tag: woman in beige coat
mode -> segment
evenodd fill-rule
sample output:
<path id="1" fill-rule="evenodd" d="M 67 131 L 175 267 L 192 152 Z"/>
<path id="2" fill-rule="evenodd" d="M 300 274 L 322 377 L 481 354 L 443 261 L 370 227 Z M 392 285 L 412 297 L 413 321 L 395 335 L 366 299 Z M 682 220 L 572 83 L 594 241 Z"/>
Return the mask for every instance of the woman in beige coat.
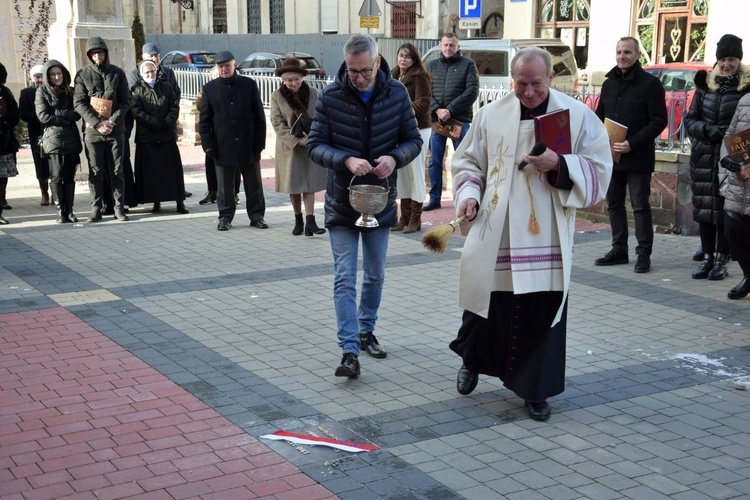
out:
<path id="1" fill-rule="evenodd" d="M 275 164 L 275 187 L 277 192 L 289 194 L 295 216 L 295 224 L 291 234 L 299 235 L 304 231 L 305 235 L 324 234 L 325 230 L 317 226 L 314 214 L 314 193 L 325 189 L 326 179 L 326 170 L 313 163 L 308 156 L 306 149 L 309 130 L 319 94 L 317 90 L 307 85 L 303 78 L 308 74 L 297 58 L 286 58 L 281 68 L 276 69 L 276 75 L 282 78 L 282 86 L 271 95 L 271 123 L 276 133 Z M 303 226 L 302 205 L 304 201 L 306 218 Z"/>

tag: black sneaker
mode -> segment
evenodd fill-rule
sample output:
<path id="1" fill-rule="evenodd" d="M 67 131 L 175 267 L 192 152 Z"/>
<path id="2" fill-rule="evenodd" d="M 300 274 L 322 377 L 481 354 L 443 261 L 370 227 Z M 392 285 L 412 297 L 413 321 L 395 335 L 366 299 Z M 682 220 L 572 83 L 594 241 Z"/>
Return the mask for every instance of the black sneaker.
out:
<path id="1" fill-rule="evenodd" d="M 634 273 L 645 273 L 650 271 L 650 265 L 651 261 L 649 256 L 645 254 L 639 254 L 634 268 Z"/>
<path id="2" fill-rule="evenodd" d="M 629 261 L 628 255 L 619 253 L 614 250 L 611 250 L 604 256 L 595 260 L 595 266 L 607 266 L 621 264 L 627 264 Z"/>
<path id="3" fill-rule="evenodd" d="M 381 359 L 387 357 L 387 352 L 380 345 L 372 332 L 359 333 L 360 343 L 360 350 L 365 351 L 365 353 L 374 358 Z"/>
<path id="4" fill-rule="evenodd" d="M 344 353 L 341 363 L 335 370 L 335 376 L 340 377 L 357 378 L 360 374 L 360 365 L 358 360 L 358 356 L 352 353 Z"/>

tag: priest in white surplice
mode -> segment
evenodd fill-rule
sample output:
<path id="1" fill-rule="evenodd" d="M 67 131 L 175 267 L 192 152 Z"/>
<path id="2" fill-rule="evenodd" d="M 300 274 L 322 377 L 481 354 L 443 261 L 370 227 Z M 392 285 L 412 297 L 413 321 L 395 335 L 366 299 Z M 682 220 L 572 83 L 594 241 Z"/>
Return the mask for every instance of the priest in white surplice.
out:
<path id="1" fill-rule="evenodd" d="M 457 216 L 466 216 L 460 230 L 467 235 L 460 268 L 459 306 L 464 309 L 463 322 L 456 339 L 449 345 L 463 360 L 457 381 L 458 393 L 469 394 L 475 389 L 479 373 L 499 377 L 507 387 L 524 400 L 530 418 L 546 421 L 552 413 L 546 399 L 564 392 L 567 299 L 569 289 L 576 209 L 596 205 L 606 196 L 612 169 L 612 160 L 607 132 L 602 123 L 585 105 L 550 88 L 554 75 L 551 56 L 543 49 L 527 48 L 518 52 L 510 65 L 515 88 L 511 94 L 482 108 L 452 160 L 452 172 Z M 527 156 L 535 144 L 533 118 L 558 109 L 569 109 L 572 154 L 560 155 L 550 148 L 536 156 Z M 519 171 L 519 164 L 525 160 L 528 164 Z"/>

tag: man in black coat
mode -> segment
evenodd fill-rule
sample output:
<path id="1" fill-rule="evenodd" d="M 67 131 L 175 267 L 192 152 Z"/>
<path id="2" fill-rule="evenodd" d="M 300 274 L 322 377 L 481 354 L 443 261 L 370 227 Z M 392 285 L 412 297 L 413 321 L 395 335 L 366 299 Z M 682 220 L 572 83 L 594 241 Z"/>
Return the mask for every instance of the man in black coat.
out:
<path id="1" fill-rule="evenodd" d="M 240 76 L 237 72 L 234 56 L 228 51 L 222 51 L 217 54 L 215 61 L 220 76 L 204 85 L 200 112 L 199 129 L 204 152 L 214 159 L 217 173 L 217 204 L 219 212 L 218 231 L 229 230 L 236 211 L 235 187 L 234 182 L 236 169 L 240 170 L 246 197 L 246 206 L 251 226 L 261 229 L 269 228 L 264 219 L 265 211 L 265 202 L 260 172 L 260 157 L 266 141 L 266 120 L 263 105 L 257 85 L 252 79 Z"/>
<path id="2" fill-rule="evenodd" d="M 615 161 L 613 173 L 607 194 L 607 200 L 612 236 L 612 249 L 603 257 L 596 259 L 595 266 L 605 266 L 628 263 L 628 223 L 625 205 L 626 189 L 629 193 L 635 224 L 635 234 L 638 244 L 636 248 L 637 259 L 634 270 L 637 274 L 649 272 L 653 241 L 653 224 L 649 200 L 651 179 L 655 162 L 655 139 L 668 124 L 664 89 L 659 79 L 643 70 L 639 62 L 640 54 L 637 40 L 631 37 L 622 37 L 616 45 L 617 65 L 606 74 L 607 79 L 602 86 L 601 97 L 596 112 L 601 120 L 609 119 L 627 127 L 625 140 L 611 145 L 614 156 L 620 155 L 619 161 Z"/>
<path id="3" fill-rule="evenodd" d="M 43 84 L 43 71 L 44 67 L 41 65 L 34 65 L 30 71 L 30 76 L 32 81 L 30 86 L 21 90 L 18 104 L 21 115 L 21 119 L 26 122 L 29 136 L 30 146 L 35 167 L 36 175 L 40 188 L 42 196 L 40 205 L 44 206 L 48 206 L 50 202 L 50 196 L 48 192 L 49 182 L 49 167 L 46 158 L 42 158 L 40 154 L 38 142 L 41 135 L 41 125 L 35 111 L 35 100 L 37 89 Z M 52 195 L 54 200 L 54 191 Z"/>
<path id="4" fill-rule="evenodd" d="M 92 37 L 87 42 L 86 53 L 91 63 L 78 71 L 75 77 L 74 94 L 75 111 L 81 115 L 85 123 L 84 140 L 89 166 L 89 180 L 92 191 L 92 211 L 87 222 L 95 222 L 102 219 L 102 198 L 104 189 L 102 171 L 107 168 L 112 189 L 114 206 L 114 215 L 117 220 L 128 221 L 123 209 L 124 185 L 123 164 L 125 141 L 125 130 L 124 117 L 130 105 L 130 93 L 125 72 L 117 66 L 110 64 L 107 45 L 101 37 Z"/>

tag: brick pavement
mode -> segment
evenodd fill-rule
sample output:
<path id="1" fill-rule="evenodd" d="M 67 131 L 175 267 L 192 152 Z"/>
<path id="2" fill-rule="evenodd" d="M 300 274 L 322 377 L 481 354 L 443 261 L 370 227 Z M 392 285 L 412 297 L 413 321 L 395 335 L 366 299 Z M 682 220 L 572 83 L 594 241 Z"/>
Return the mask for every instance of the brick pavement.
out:
<path id="1" fill-rule="evenodd" d="M 215 231 L 216 207 L 196 204 L 205 187 L 199 149 L 183 147 L 190 215 L 133 208 L 130 222 L 56 225 L 51 207 L 40 207 L 27 151 L 21 154 L 21 175 L 9 182 L 10 223 L 0 233 L 0 498 L 16 498 L 399 498 L 747 498 L 750 494 L 749 392 L 735 389 L 749 382 L 748 301 L 729 301 L 724 295 L 739 278 L 736 263 L 724 283 L 690 279 L 696 238 L 657 234 L 651 274 L 633 274 L 632 265 L 594 268 L 593 259 L 608 250 L 608 226 L 579 221 L 570 305 L 566 392 L 551 401 L 554 414 L 548 423 L 528 421 L 520 401 L 487 376 L 468 398 L 455 393 L 456 356 L 446 348 L 461 320 L 455 301 L 461 240 L 455 237 L 445 255 L 430 254 L 420 246 L 419 235 L 392 234 L 378 337 L 390 351 L 387 360 L 362 359 L 362 377 L 346 381 L 331 376 L 339 360 L 332 307 L 330 251 L 326 237 L 292 237 L 292 214 L 287 197 L 273 192 L 272 157 L 264 153 L 268 231 L 249 228 L 240 207 L 233 230 L 223 234 Z M 373 443 L 381 450 L 359 455 L 259 438 L 278 429 Z M 451 204 L 446 198 L 443 209 L 429 214 L 425 225 L 451 219 Z M 85 213 L 85 188 L 78 188 L 77 213 Z"/>

